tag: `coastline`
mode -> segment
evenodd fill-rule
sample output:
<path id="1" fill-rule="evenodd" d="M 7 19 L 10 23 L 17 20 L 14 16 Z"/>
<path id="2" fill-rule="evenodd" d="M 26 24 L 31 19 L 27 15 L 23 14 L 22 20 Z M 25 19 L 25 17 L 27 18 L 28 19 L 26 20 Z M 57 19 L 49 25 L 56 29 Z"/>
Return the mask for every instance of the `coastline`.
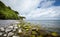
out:
<path id="1" fill-rule="evenodd" d="M 19 37 L 39 37 L 42 36 L 42 37 L 45 37 L 46 36 L 47 37 L 47 36 L 53 36 L 56 37 L 56 36 L 60 36 L 60 34 L 57 33 L 55 32 L 46 31 L 46 28 L 44 28 L 41 26 L 40 25 L 35 25 L 31 23 L 28 23 L 28 22 L 22 22 L 17 24 L 12 24 L 4 28 L 4 27 L 0 27 L 0 33 L 2 33 L 2 34 L 0 34 L 0 36 L 2 36 L 3 37 L 4 35 L 2 35 L 2 34 L 6 34 L 6 37 L 8 36 L 9 37 L 9 36 L 19 36 Z M 9 35 L 12 34 L 12 35 Z M 8 35 L 7 35 L 8 34 Z"/>

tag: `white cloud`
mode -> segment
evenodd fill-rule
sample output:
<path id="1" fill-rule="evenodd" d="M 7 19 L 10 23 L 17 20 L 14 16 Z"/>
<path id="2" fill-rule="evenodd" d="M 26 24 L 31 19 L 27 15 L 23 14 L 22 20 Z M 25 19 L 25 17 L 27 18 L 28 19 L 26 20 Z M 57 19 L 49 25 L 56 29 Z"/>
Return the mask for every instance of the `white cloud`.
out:
<path id="1" fill-rule="evenodd" d="M 13 0 L 15 1 L 9 0 L 4 0 L 6 1 L 2 0 L 0 1 L 2 1 L 7 5 L 11 7 L 13 9 L 19 11 L 17 12 L 21 12 L 22 15 L 23 13 L 23 15 L 28 13 L 28 12 L 32 10 L 38 6 L 39 2 L 43 1 L 41 0 Z"/>
<path id="2" fill-rule="evenodd" d="M 60 7 L 53 7 L 55 6 L 47 8 L 43 9 L 45 8 L 42 9 L 42 8 L 35 10 L 31 12 L 29 12 L 31 13 L 26 16 L 29 17 L 30 17 L 30 19 L 38 20 L 49 19 L 53 19 L 51 20 L 56 19 L 58 19 L 54 17 L 60 17 Z M 28 17 L 28 19 L 29 19 L 29 18 Z"/>
<path id="3" fill-rule="evenodd" d="M 56 6 L 52 5 L 56 2 L 54 1 L 52 1 L 48 0 L 50 1 L 44 0 L 13 0 L 15 1 L 9 0 L 4 0 L 6 1 L 2 0 L 0 1 L 2 1 L 7 5 L 11 7 L 13 9 L 18 11 L 21 15 L 26 17 L 26 19 L 31 20 L 37 20 L 50 19 L 58 19 L 60 17 L 59 13 L 60 15 L 60 6 Z M 41 8 L 36 8 L 39 6 Z M 58 18 L 55 18 L 56 17 Z"/>
<path id="4" fill-rule="evenodd" d="M 53 5 L 55 1 L 49 1 L 51 0 L 47 1 L 49 0 L 43 0 L 42 3 L 41 1 L 39 6 L 42 8 L 46 8 L 49 7 Z"/>

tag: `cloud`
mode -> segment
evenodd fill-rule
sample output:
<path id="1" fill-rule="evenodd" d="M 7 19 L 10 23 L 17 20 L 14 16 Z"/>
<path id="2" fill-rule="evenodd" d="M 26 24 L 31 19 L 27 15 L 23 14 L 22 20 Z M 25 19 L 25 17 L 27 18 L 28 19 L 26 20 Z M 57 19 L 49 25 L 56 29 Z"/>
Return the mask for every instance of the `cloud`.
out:
<path id="1" fill-rule="evenodd" d="M 42 9 L 42 8 L 30 12 L 30 14 L 27 15 L 27 17 L 30 17 L 30 21 L 32 18 L 33 20 L 50 20 L 50 19 L 53 20 L 53 19 L 56 20 L 57 19 L 60 18 L 60 6 L 57 7 L 53 6 L 53 7 L 46 8 L 44 9 L 44 8 Z M 29 18 L 28 19 L 29 19 Z"/>
<path id="2" fill-rule="evenodd" d="M 2 0 L 0 1 L 4 2 L 7 6 L 9 6 L 14 10 L 18 11 L 20 14 L 20 15 L 25 16 L 27 20 L 46 20 L 46 19 L 50 20 L 51 18 L 51 20 L 56 19 L 54 20 L 59 19 L 60 21 L 60 6 L 56 6 L 52 5 L 57 1 L 53 0 L 13 0 L 15 1 L 9 0 L 4 0 L 6 1 Z"/>
<path id="3" fill-rule="evenodd" d="M 2 1 L 8 6 L 9 6 L 13 9 L 18 11 L 19 12 L 24 15 L 25 14 L 26 14 L 30 11 L 37 7 L 40 1 L 41 2 L 43 0 L 13 0 L 15 1 L 9 0 L 4 0 L 6 1 L 2 0 L 0 1 Z"/>
<path id="4" fill-rule="evenodd" d="M 44 0 L 42 1 L 41 1 L 38 7 L 45 8 L 52 6 L 54 6 L 52 5 L 56 2 L 54 0 L 50 1 L 52 0 Z"/>

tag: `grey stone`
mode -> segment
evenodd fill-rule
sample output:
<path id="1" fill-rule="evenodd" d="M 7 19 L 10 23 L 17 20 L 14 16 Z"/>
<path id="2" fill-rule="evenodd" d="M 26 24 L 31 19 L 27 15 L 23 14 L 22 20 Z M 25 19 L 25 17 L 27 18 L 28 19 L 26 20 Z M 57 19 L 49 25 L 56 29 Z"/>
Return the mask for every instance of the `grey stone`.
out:
<path id="1" fill-rule="evenodd" d="M 5 36 L 7 36 L 7 34 L 2 35 Z"/>
<path id="2" fill-rule="evenodd" d="M 12 25 L 15 27 L 17 27 L 17 24 Z"/>
<path id="3" fill-rule="evenodd" d="M 11 36 L 15 34 L 13 32 L 9 32 L 8 35 L 9 36 Z"/>
<path id="4" fill-rule="evenodd" d="M 20 29 L 18 29 L 18 33 L 21 33 L 23 31 Z"/>
<path id="5" fill-rule="evenodd" d="M 12 29 L 7 28 L 6 27 L 5 32 L 8 32 L 12 30 Z"/>
<path id="6" fill-rule="evenodd" d="M 19 37 L 21 36 L 13 35 L 15 36 L 11 36 L 14 37 Z"/>
<path id="7" fill-rule="evenodd" d="M 5 31 L 4 27 L 0 27 L 0 29 L 1 31 Z"/>
<path id="8" fill-rule="evenodd" d="M 15 30 L 17 29 L 13 29 L 13 32 L 17 31 Z"/>
<path id="9" fill-rule="evenodd" d="M 14 29 L 18 29 L 17 25 L 16 27 L 15 25 Z"/>
<path id="10" fill-rule="evenodd" d="M 0 36 L 4 33 L 0 32 Z"/>
<path id="11" fill-rule="evenodd" d="M 13 29 L 13 26 L 12 26 L 7 27 Z"/>

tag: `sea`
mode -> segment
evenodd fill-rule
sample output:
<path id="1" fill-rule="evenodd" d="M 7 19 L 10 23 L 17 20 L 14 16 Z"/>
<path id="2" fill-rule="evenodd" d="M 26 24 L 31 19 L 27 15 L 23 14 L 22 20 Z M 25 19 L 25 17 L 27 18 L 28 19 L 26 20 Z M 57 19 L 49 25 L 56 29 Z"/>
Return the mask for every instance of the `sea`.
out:
<path id="1" fill-rule="evenodd" d="M 60 20 L 28 20 L 28 22 L 38 25 L 40 25 L 45 28 L 48 30 L 46 31 L 53 32 L 58 32 L 56 33 L 60 34 Z"/>
<path id="2" fill-rule="evenodd" d="M 10 25 L 19 23 L 19 20 L 0 20 L 0 27 L 6 27 Z"/>

